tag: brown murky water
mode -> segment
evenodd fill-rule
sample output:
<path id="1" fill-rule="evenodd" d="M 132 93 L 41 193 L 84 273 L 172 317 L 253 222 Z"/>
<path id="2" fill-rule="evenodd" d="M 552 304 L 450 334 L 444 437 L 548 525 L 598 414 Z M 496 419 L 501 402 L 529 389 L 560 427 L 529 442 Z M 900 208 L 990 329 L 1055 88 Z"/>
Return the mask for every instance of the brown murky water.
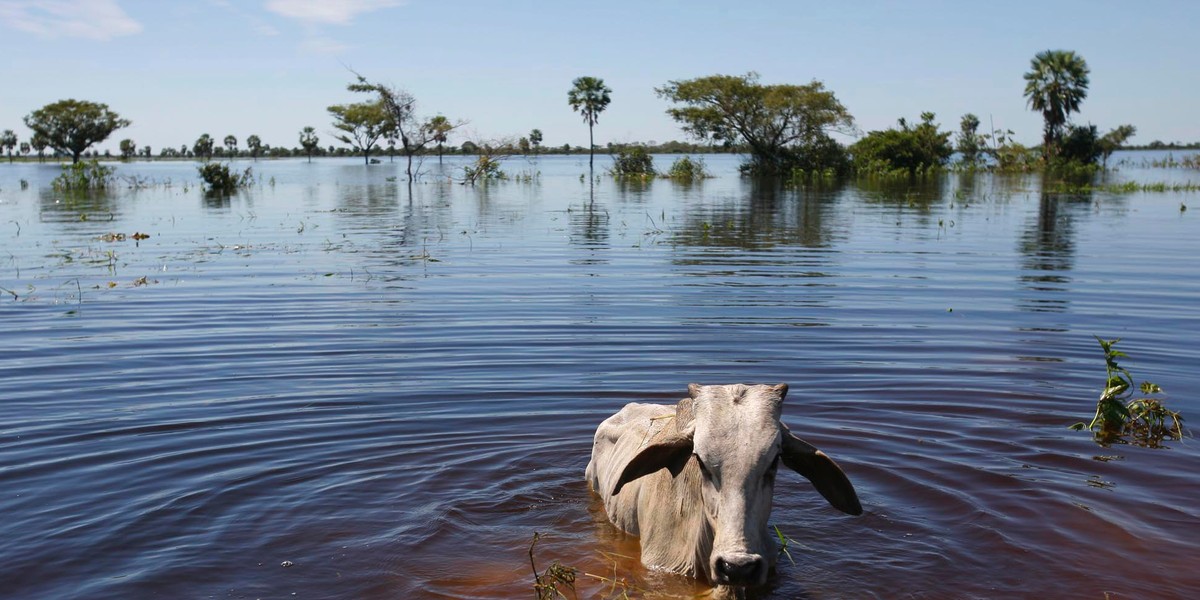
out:
<path id="1" fill-rule="evenodd" d="M 160 185 L 77 200 L 49 191 L 52 166 L 0 165 L 0 378 L 0 595 L 9 598 L 533 598 L 529 549 L 535 531 L 537 567 L 557 561 L 578 568 L 579 597 L 612 597 L 627 587 L 636 595 L 690 597 L 706 591 L 691 581 L 640 567 L 636 541 L 610 528 L 582 479 L 596 424 L 628 401 L 674 402 L 689 383 L 786 382 L 792 385 L 784 418 L 793 430 L 837 459 L 857 486 L 866 514 L 848 518 L 826 505 L 800 476 L 781 474 L 772 520 L 790 539 L 789 554 L 760 598 L 1194 598 L 1200 589 L 1200 445 L 1193 439 L 1159 448 L 1099 445 L 1067 425 L 1090 418 L 1105 372 L 1096 336 L 1123 339 L 1124 367 L 1166 388 L 1168 404 L 1195 420 L 1200 413 L 1199 210 L 1197 194 L 1043 195 L 1038 178 L 951 177 L 920 186 L 848 186 L 807 192 L 758 186 L 736 178 L 734 158 L 714 157 L 716 178 L 690 187 L 659 180 L 643 186 L 579 180 L 587 164 L 571 157 L 510 162 L 508 171 L 530 177 L 474 189 L 431 182 L 405 189 L 396 166 L 333 162 L 259 162 L 260 185 L 229 199 L 206 199 L 196 188 L 192 164 L 122 165 Z M 1129 170 L 1117 177 L 1186 179 L 1188 173 Z"/>

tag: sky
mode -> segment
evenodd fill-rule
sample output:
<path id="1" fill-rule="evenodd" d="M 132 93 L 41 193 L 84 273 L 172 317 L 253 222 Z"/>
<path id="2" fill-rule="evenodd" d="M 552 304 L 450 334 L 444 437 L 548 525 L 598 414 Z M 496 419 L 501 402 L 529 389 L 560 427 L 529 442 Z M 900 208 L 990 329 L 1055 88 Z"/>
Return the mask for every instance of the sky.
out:
<path id="1" fill-rule="evenodd" d="M 951 1 L 613 0 L 586 3 L 569 0 L 0 0 L 0 129 L 13 129 L 23 142 L 31 135 L 22 118 L 41 106 L 67 97 L 104 103 L 133 123 L 98 147 L 115 151 L 120 138 L 153 147 L 190 145 L 204 132 L 216 138 L 257 136 L 271 146 L 296 146 L 301 128 L 315 126 L 324 147 L 334 142 L 327 106 L 369 99 L 346 90 L 355 70 L 371 80 L 403 88 L 418 98 L 418 114 L 468 121 L 450 140 L 517 138 L 539 127 L 548 146 L 587 145 L 587 126 L 565 99 L 573 79 L 586 74 L 604 79 L 613 98 L 595 128 L 597 144 L 687 139 L 653 90 L 667 82 L 715 74 L 759 73 L 764 84 L 823 82 L 849 110 L 862 132 L 892 127 L 901 116 L 915 122 L 923 111 L 933 111 L 943 129 L 955 131 L 964 112 L 979 115 L 983 129 L 1011 129 L 1021 143 L 1036 144 L 1040 140 L 1042 117 L 1026 108 L 1023 76 L 1037 51 L 1071 49 L 1084 56 L 1091 70 L 1091 89 L 1074 122 L 1095 124 L 1103 131 L 1129 122 L 1138 128 L 1133 143 L 1199 140 L 1200 58 L 1200 2 L 1155 0 L 999 2 Z"/>

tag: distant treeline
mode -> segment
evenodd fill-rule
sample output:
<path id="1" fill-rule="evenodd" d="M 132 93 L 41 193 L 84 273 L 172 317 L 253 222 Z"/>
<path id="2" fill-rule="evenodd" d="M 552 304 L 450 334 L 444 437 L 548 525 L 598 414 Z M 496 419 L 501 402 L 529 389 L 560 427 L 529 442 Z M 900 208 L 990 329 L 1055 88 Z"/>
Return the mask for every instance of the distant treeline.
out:
<path id="1" fill-rule="evenodd" d="M 264 145 L 255 152 L 248 149 L 231 150 L 214 144 L 210 155 L 197 155 L 193 149 L 186 146 L 162 148 L 155 153 L 149 146 L 142 147 L 134 154 L 123 156 L 115 154 L 108 150 L 83 152 L 82 157 L 88 159 L 116 159 L 129 158 L 150 159 L 187 159 L 214 160 L 305 157 L 309 154 L 303 147 L 288 148 Z M 614 155 L 624 150 L 637 147 L 651 154 L 708 154 L 745 152 L 744 148 L 734 145 L 689 143 L 680 141 L 652 142 L 610 143 L 596 149 L 602 152 L 606 150 Z M 515 145 L 484 149 L 469 141 L 457 146 L 447 145 L 442 148 L 442 154 L 471 156 L 483 153 L 513 155 L 563 155 L 588 154 L 588 148 L 566 144 L 559 146 L 542 146 L 535 150 L 523 151 Z M 312 157 L 363 157 L 361 149 L 330 145 L 313 149 Z M 378 159 L 386 159 L 401 155 L 399 148 L 386 147 L 371 151 L 371 156 Z M 71 158 L 60 152 L 47 152 L 44 157 L 26 155 L 15 158 L 27 160 Z M 417 154 L 436 156 L 438 152 L 436 147 L 430 147 Z"/>
<path id="2" fill-rule="evenodd" d="M 1121 150 L 1200 150 L 1200 142 L 1182 143 L 1184 142 L 1164 142 L 1156 140 L 1144 145 L 1122 145 Z"/>

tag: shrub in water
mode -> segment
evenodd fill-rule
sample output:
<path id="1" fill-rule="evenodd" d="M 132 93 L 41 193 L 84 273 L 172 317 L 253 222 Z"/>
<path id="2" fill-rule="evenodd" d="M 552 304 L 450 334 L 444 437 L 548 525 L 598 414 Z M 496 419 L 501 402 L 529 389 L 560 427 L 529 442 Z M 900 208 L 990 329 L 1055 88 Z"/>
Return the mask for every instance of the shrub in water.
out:
<path id="1" fill-rule="evenodd" d="M 502 180 L 507 178 L 506 174 L 500 169 L 500 160 L 487 154 L 478 156 L 474 164 L 464 166 L 464 178 L 462 183 L 472 185 L 479 181 Z"/>
<path id="2" fill-rule="evenodd" d="M 699 159 L 694 161 L 688 156 L 684 156 L 675 160 L 665 176 L 670 179 L 680 181 L 690 181 L 713 177 L 706 169 L 703 160 Z"/>
<path id="3" fill-rule="evenodd" d="M 229 192 L 241 188 L 250 186 L 253 182 L 253 177 L 249 166 L 243 173 L 232 172 L 227 164 L 215 162 L 209 162 L 197 168 L 202 180 L 203 187 L 207 190 L 213 192 Z"/>
<path id="4" fill-rule="evenodd" d="M 53 180 L 52 184 L 53 190 L 62 191 L 97 190 L 106 189 L 113 184 L 115 168 L 99 164 L 97 160 L 87 162 L 79 162 L 68 165 L 64 164 L 60 175 Z"/>
<path id="5" fill-rule="evenodd" d="M 642 147 L 637 146 L 620 150 L 614 158 L 615 162 L 610 173 L 617 178 L 647 178 L 654 177 L 656 173 L 653 166 L 653 157 Z"/>

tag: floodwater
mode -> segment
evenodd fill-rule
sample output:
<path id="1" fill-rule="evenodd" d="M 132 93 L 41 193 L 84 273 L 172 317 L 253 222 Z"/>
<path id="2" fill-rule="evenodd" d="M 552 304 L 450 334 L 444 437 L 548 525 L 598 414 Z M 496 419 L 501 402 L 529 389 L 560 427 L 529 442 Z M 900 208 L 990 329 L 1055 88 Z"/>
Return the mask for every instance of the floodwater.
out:
<path id="1" fill-rule="evenodd" d="M 503 166 L 515 179 L 474 188 L 448 183 L 433 161 L 423 182 L 406 187 L 399 162 L 365 166 L 358 160 L 237 161 L 257 173 L 257 185 L 225 199 L 202 194 L 193 162 L 118 164 L 149 187 L 75 199 L 50 190 L 57 166 L 0 163 L 0 595 L 6 598 L 533 598 L 530 544 L 539 571 L 557 561 L 577 568 L 580 597 L 655 594 L 687 598 L 704 590 L 682 577 L 646 571 L 637 561 L 637 542 L 609 527 L 582 478 L 596 425 L 629 401 L 675 402 L 690 383 L 789 382 L 785 420 L 795 432 L 837 459 L 856 486 L 866 514 L 849 517 L 829 507 L 798 474 L 780 474 L 771 521 L 790 538 L 788 552 L 761 598 L 1195 598 L 1200 580 L 1200 440 L 1167 441 L 1162 448 L 1099 444 L 1067 426 L 1090 418 L 1106 372 L 1096 336 L 1122 339 L 1123 367 L 1163 387 L 1167 404 L 1200 424 L 1200 193 L 1046 195 L 1039 177 L 950 176 L 925 184 L 854 185 L 804 191 L 757 184 L 736 177 L 736 157 L 708 157 L 715 178 L 690 186 L 663 180 L 638 185 L 585 178 L 586 157 L 512 158 Z M 1128 167 L 1111 178 L 1200 182 L 1200 172 Z"/>

